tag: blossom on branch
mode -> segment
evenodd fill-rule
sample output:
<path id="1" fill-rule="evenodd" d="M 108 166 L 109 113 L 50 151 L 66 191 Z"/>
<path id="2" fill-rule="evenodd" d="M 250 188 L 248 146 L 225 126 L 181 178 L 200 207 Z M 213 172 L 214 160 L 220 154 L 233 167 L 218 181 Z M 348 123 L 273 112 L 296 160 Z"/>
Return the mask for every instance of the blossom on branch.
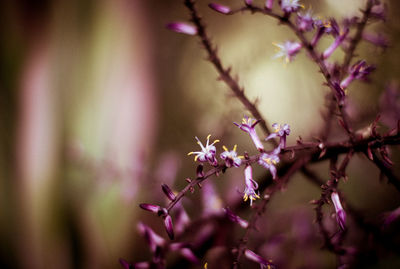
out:
<path id="1" fill-rule="evenodd" d="M 353 65 L 350 70 L 350 74 L 340 83 L 340 85 L 342 89 L 346 89 L 349 85 L 354 79 L 358 79 L 365 80 L 370 73 L 375 69 L 375 67 L 367 64 L 365 60 L 360 60 Z"/>
<path id="2" fill-rule="evenodd" d="M 277 53 L 272 57 L 275 58 L 284 58 L 286 63 L 287 63 L 291 62 L 300 50 L 302 47 L 302 45 L 300 43 L 296 42 L 287 41 L 284 43 L 273 43 L 273 45 L 277 47 Z"/>
<path id="3" fill-rule="evenodd" d="M 299 1 L 300 0 L 281 0 L 280 2 L 281 8 L 285 13 L 286 14 L 290 14 L 290 13 L 298 11 L 299 8 L 304 8 L 304 5 L 300 4 Z"/>
<path id="4" fill-rule="evenodd" d="M 325 59 L 329 58 L 332 54 L 343 42 L 347 36 L 349 32 L 349 29 L 347 28 L 338 36 L 337 36 L 333 43 L 323 52 L 322 58 Z"/>
<path id="5" fill-rule="evenodd" d="M 279 143 L 280 148 L 285 148 L 286 146 L 286 136 L 290 134 L 290 126 L 287 124 L 283 124 L 283 125 L 275 123 L 271 125 L 274 129 L 274 132 L 270 134 L 267 138 L 265 138 L 266 141 L 273 138 L 278 137 L 280 138 L 280 145 Z"/>
<path id="6" fill-rule="evenodd" d="M 315 19 L 313 16 L 312 11 L 311 9 L 307 9 L 309 10 L 305 12 L 301 12 L 297 13 L 297 20 L 296 20 L 298 28 L 301 31 L 309 31 L 313 29 L 315 24 Z"/>
<path id="7" fill-rule="evenodd" d="M 236 151 L 237 145 L 234 145 L 234 148 L 230 151 L 224 146 L 223 145 L 224 153 L 223 151 L 220 155 L 220 158 L 224 160 L 227 167 L 233 167 L 231 166 L 240 167 L 242 160 L 243 156 L 237 156 L 237 152 Z"/>
<path id="8" fill-rule="evenodd" d="M 214 140 L 214 142 L 210 144 L 209 145 L 209 140 L 211 135 L 208 135 L 207 138 L 206 146 L 203 145 L 198 138 L 199 137 L 195 137 L 197 141 L 198 145 L 200 145 L 201 149 L 201 151 L 193 152 L 189 152 L 188 155 L 196 154 L 195 155 L 194 161 L 205 162 L 209 161 L 208 162 L 212 165 L 214 166 L 218 164 L 216 157 L 215 158 L 216 152 L 216 146 L 215 148 L 214 144 L 220 141 L 218 140 Z"/>
<path id="9" fill-rule="evenodd" d="M 253 200 L 255 200 L 260 197 L 256 192 L 257 188 L 258 190 L 258 185 L 256 181 L 253 180 L 252 169 L 253 168 L 249 165 L 248 164 L 245 168 L 244 172 L 245 174 L 245 187 L 243 199 L 246 202 L 249 198 L 251 207 Z"/>
<path id="10" fill-rule="evenodd" d="M 243 119 L 241 124 L 233 123 L 237 126 L 243 131 L 247 132 L 250 136 L 257 149 L 261 152 L 263 152 L 264 148 L 264 147 L 261 142 L 260 139 L 255 130 L 255 126 L 260 122 L 260 120 L 256 120 L 245 116 Z"/>
<path id="11" fill-rule="evenodd" d="M 278 156 L 281 150 L 280 146 L 278 146 L 275 150 L 270 153 L 262 153 L 259 158 L 258 163 L 264 167 L 269 170 L 274 180 L 275 179 L 276 179 L 277 172 L 276 165 L 280 160 L 279 156 Z"/>

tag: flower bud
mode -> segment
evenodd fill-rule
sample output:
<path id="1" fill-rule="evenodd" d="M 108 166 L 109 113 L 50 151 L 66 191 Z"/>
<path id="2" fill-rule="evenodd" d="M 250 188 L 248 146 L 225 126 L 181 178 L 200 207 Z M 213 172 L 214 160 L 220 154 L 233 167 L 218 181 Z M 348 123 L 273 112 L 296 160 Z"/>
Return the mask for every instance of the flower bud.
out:
<path id="1" fill-rule="evenodd" d="M 162 184 L 162 189 L 164 193 L 170 201 L 174 201 L 176 198 L 175 194 L 172 191 L 169 187 L 168 185 L 164 184 Z"/>
<path id="2" fill-rule="evenodd" d="M 339 196 L 337 192 L 332 192 L 331 197 L 333 203 L 335 208 L 336 214 L 336 218 L 339 225 L 342 230 L 344 230 L 346 229 L 345 225 L 346 221 L 346 214 L 344 210 L 343 209 Z"/>
<path id="3" fill-rule="evenodd" d="M 166 230 L 167 233 L 170 239 L 173 240 L 174 238 L 174 233 L 172 219 L 170 215 L 166 215 L 166 217 L 164 219 L 164 223 Z"/>
<path id="4" fill-rule="evenodd" d="M 174 22 L 166 25 L 167 28 L 178 33 L 181 33 L 191 35 L 195 35 L 197 34 L 197 30 L 196 27 L 183 22 Z"/>
<path id="5" fill-rule="evenodd" d="M 231 11 L 231 9 L 227 6 L 222 5 L 214 3 L 210 3 L 208 6 L 212 9 L 222 14 L 226 14 L 225 15 L 230 13 Z"/>

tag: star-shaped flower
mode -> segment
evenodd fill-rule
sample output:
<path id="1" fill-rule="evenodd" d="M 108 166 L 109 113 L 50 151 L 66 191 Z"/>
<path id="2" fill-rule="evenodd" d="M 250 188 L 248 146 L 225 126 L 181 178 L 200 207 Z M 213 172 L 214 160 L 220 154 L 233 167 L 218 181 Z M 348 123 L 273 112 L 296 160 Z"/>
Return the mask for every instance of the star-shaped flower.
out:
<path id="1" fill-rule="evenodd" d="M 198 138 L 199 137 L 195 137 L 197 141 L 201 148 L 201 151 L 191 152 L 188 153 L 188 155 L 196 154 L 195 155 L 194 161 L 205 162 L 209 161 L 208 162 L 212 165 L 214 166 L 218 164 L 216 157 L 215 158 L 216 152 L 216 146 L 215 148 L 214 144 L 220 141 L 218 140 L 214 140 L 214 142 L 210 144 L 209 145 L 209 140 L 211 136 L 212 135 L 208 135 L 206 145 L 204 146 Z"/>
<path id="2" fill-rule="evenodd" d="M 221 159 L 225 160 L 225 165 L 228 167 L 233 167 L 231 166 L 240 167 L 242 160 L 243 156 L 238 156 L 236 150 L 237 146 L 236 144 L 230 152 L 225 146 L 223 146 L 224 152 L 221 153 L 220 156 Z"/>
<path id="3" fill-rule="evenodd" d="M 278 49 L 276 54 L 272 57 L 275 58 L 284 58 L 286 63 L 287 63 L 291 62 L 300 50 L 302 46 L 300 43 L 296 42 L 287 41 L 284 43 L 273 43 L 277 48 Z"/>

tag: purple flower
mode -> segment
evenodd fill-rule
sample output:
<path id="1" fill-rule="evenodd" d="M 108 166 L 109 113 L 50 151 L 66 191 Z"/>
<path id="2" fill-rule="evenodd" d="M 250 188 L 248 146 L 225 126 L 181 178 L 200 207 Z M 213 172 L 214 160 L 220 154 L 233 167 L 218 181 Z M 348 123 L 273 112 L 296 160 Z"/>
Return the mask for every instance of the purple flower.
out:
<path id="1" fill-rule="evenodd" d="M 384 3 L 380 3 L 378 2 L 372 7 L 371 12 L 371 14 L 370 15 L 376 19 L 380 20 L 385 21 L 387 16 L 387 7 Z"/>
<path id="2" fill-rule="evenodd" d="M 326 20 L 322 25 L 323 28 L 325 33 L 330 34 L 335 37 L 338 37 L 340 34 L 340 30 L 339 26 L 337 22 L 334 18 L 329 18 L 331 19 Z"/>
<path id="3" fill-rule="evenodd" d="M 248 164 L 245 168 L 244 172 L 245 174 L 245 183 L 246 187 L 245 187 L 243 199 L 246 202 L 249 198 L 251 207 L 253 200 L 255 200 L 261 197 L 255 192 L 258 188 L 258 185 L 256 181 L 253 180 L 252 171 L 252 167 L 249 165 Z"/>
<path id="4" fill-rule="evenodd" d="M 248 249 L 246 249 L 244 253 L 246 258 L 257 263 L 259 263 L 261 268 L 270 269 L 275 268 L 275 265 L 268 261 L 262 257 L 258 255 L 252 251 Z"/>
<path id="5" fill-rule="evenodd" d="M 229 14 L 231 11 L 230 7 L 214 3 L 210 3 L 208 6 L 212 9 L 220 13 L 225 14 Z"/>
<path id="6" fill-rule="evenodd" d="M 283 57 L 284 58 L 286 63 L 288 63 L 293 60 L 296 55 L 300 50 L 302 46 L 300 43 L 296 42 L 287 41 L 284 43 L 279 43 L 281 44 L 276 43 L 272 43 L 277 47 L 278 51 L 277 52 L 273 57 L 274 58 L 279 58 Z"/>
<path id="7" fill-rule="evenodd" d="M 272 9 L 272 8 L 274 1 L 275 0 L 266 0 L 265 4 L 265 8 L 268 9 Z"/>
<path id="8" fill-rule="evenodd" d="M 322 58 L 325 59 L 329 58 L 332 54 L 337 48 L 339 46 L 340 46 L 347 36 L 349 32 L 349 30 L 347 27 L 344 32 L 343 32 L 338 36 L 337 36 L 335 40 L 323 53 Z"/>
<path id="9" fill-rule="evenodd" d="M 223 208 L 223 210 L 228 218 L 230 220 L 235 223 L 239 224 L 242 228 L 246 229 L 247 228 L 249 224 L 248 221 L 244 220 L 238 216 L 229 209 L 227 208 Z"/>
<path id="10" fill-rule="evenodd" d="M 162 237 L 157 234 L 148 226 L 140 222 L 139 222 L 137 226 L 139 231 L 144 237 L 149 245 L 152 252 L 155 253 L 156 253 L 157 249 L 165 246 L 166 242 Z"/>
<path id="11" fill-rule="evenodd" d="M 363 33 L 362 38 L 367 41 L 375 45 L 376 46 L 381 47 L 384 49 L 388 47 L 389 46 L 389 42 L 386 36 L 382 34 L 379 34 Z"/>
<path id="12" fill-rule="evenodd" d="M 313 29 L 314 27 L 314 23 L 315 19 L 312 14 L 312 10 L 310 9 L 309 8 L 307 12 L 300 13 L 299 11 L 297 18 L 297 25 L 299 30 L 302 31 L 309 31 Z"/>
<path id="13" fill-rule="evenodd" d="M 215 156 L 216 152 L 216 146 L 215 148 L 214 144 L 220 141 L 216 139 L 213 143 L 209 144 L 209 140 L 211 135 L 208 135 L 207 138 L 206 146 L 203 146 L 203 145 L 197 137 L 195 137 L 197 141 L 201 148 L 201 151 L 195 152 L 189 152 L 188 155 L 196 154 L 195 155 L 194 161 L 205 162 L 209 161 L 209 163 L 214 166 L 218 164 L 217 160 Z"/>
<path id="14" fill-rule="evenodd" d="M 231 151 L 229 151 L 224 145 L 223 148 L 225 151 L 220 154 L 220 158 L 224 160 L 225 160 L 225 165 L 228 167 L 233 167 L 231 166 L 240 167 L 242 160 L 240 159 L 244 157 L 242 156 L 237 156 L 237 152 L 236 151 L 237 145 L 234 145 L 233 150 Z"/>
<path id="15" fill-rule="evenodd" d="M 317 28 L 317 31 L 310 43 L 312 46 L 316 46 L 318 42 L 323 35 L 324 34 L 330 34 L 335 37 L 339 36 L 340 32 L 339 26 L 334 18 L 324 21 L 318 19 L 314 20 L 314 26 L 318 27 Z"/>
<path id="16" fill-rule="evenodd" d="M 339 196 L 337 192 L 332 192 L 331 197 L 333 203 L 335 208 L 336 214 L 336 218 L 339 225 L 342 230 L 345 230 L 346 216 L 346 214 L 342 206 Z"/>
<path id="17" fill-rule="evenodd" d="M 259 158 L 258 163 L 263 166 L 270 171 L 271 175 L 272 175 L 273 179 L 276 179 L 277 172 L 276 165 L 280 160 L 279 156 L 278 156 L 281 150 L 280 146 L 278 146 L 275 150 L 270 153 L 262 153 Z"/>
<path id="18" fill-rule="evenodd" d="M 285 148 L 286 146 L 286 136 L 290 134 L 290 126 L 287 124 L 283 124 L 283 125 L 275 123 L 271 126 L 275 129 L 274 132 L 269 135 L 265 140 L 268 140 L 272 138 L 279 137 L 280 139 L 280 148 Z"/>
<path id="19" fill-rule="evenodd" d="M 190 245 L 186 243 L 174 243 L 170 245 L 169 248 L 172 251 L 177 251 L 186 259 L 192 263 L 197 264 L 199 264 L 199 259 L 195 256 L 193 252 L 190 248 Z"/>
<path id="20" fill-rule="evenodd" d="M 233 123 L 237 126 L 242 130 L 248 133 L 250 136 L 257 149 L 261 152 L 263 152 L 264 148 L 255 130 L 255 126 L 261 121 L 259 120 L 255 120 L 246 116 L 243 119 L 241 124 Z"/>
<path id="21" fill-rule="evenodd" d="M 354 79 L 364 79 L 376 68 L 373 66 L 368 66 L 366 62 L 367 61 L 361 60 L 357 62 L 351 67 L 349 76 L 344 79 L 340 84 L 340 85 L 342 89 L 346 89 L 349 85 Z"/>
<path id="22" fill-rule="evenodd" d="M 180 33 L 191 35 L 196 35 L 197 33 L 197 29 L 195 26 L 182 22 L 174 22 L 166 25 L 167 28 L 173 31 Z"/>
<path id="23" fill-rule="evenodd" d="M 300 7 L 303 8 L 305 7 L 303 5 L 299 3 L 299 0 L 280 0 L 281 8 L 286 14 L 291 14 L 289 13 L 296 12 Z"/>

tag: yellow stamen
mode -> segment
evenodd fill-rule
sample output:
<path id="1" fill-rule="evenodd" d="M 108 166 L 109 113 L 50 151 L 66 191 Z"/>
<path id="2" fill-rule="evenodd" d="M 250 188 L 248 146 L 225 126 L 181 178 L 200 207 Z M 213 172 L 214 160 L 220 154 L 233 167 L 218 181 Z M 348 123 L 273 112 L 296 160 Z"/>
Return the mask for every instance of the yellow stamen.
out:
<path id="1" fill-rule="evenodd" d="M 196 162 L 199 156 L 200 155 L 196 155 L 194 159 L 195 163 Z"/>
<path id="2" fill-rule="evenodd" d="M 208 267 L 208 265 L 207 261 L 204 265 L 204 269 L 207 269 Z"/>
<path id="3" fill-rule="evenodd" d="M 248 199 L 248 195 L 246 194 L 244 194 L 243 199 L 245 203 Z"/>
<path id="4" fill-rule="evenodd" d="M 227 147 L 224 145 L 221 147 L 225 150 L 223 151 L 228 151 Z"/>
<path id="5" fill-rule="evenodd" d="M 279 44 L 275 42 L 273 42 L 271 43 L 279 49 L 281 48 Z"/>
<path id="6" fill-rule="evenodd" d="M 327 28 L 331 28 L 332 26 L 331 25 L 331 21 L 327 21 L 323 23 L 323 26 Z"/>
<path id="7" fill-rule="evenodd" d="M 189 152 L 187 155 L 189 156 L 195 153 L 193 152 Z"/>
<path id="8" fill-rule="evenodd" d="M 207 137 L 207 140 L 210 140 L 208 139 L 212 136 L 211 135 L 210 133 Z"/>
<path id="9" fill-rule="evenodd" d="M 235 143 L 233 150 L 234 151 L 236 152 L 237 146 Z"/>
<path id="10" fill-rule="evenodd" d="M 305 9 L 305 6 L 302 4 L 299 6 L 304 9 Z"/>
<path id="11" fill-rule="evenodd" d="M 263 159 L 267 164 L 271 164 L 271 159 L 270 158 L 267 158 Z"/>
<path id="12" fill-rule="evenodd" d="M 244 156 L 238 156 L 238 158 L 243 159 L 244 159 Z"/>
<path id="13" fill-rule="evenodd" d="M 216 139 L 218 140 L 214 140 L 213 144 L 220 142 L 220 140 Z"/>

